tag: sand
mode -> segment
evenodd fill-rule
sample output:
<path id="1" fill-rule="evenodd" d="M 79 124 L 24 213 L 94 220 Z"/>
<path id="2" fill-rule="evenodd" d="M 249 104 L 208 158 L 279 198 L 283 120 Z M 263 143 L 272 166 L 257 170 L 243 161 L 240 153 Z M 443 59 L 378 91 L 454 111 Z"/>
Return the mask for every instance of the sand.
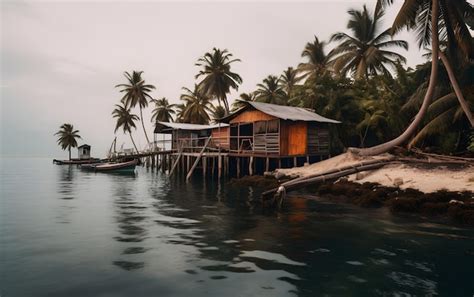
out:
<path id="1" fill-rule="evenodd" d="M 454 166 L 435 165 L 431 164 L 430 166 L 407 164 L 392 164 L 379 169 L 355 174 L 348 176 L 349 180 L 359 183 L 371 182 L 380 184 L 384 186 L 397 186 L 403 189 L 410 188 L 416 189 L 426 193 L 435 192 L 439 190 L 457 191 L 470 191 L 474 192 L 474 166 Z M 277 169 L 276 172 L 282 174 L 293 177 L 301 177 L 319 173 L 334 168 L 351 165 L 355 165 L 361 161 L 361 158 L 351 153 L 345 153 L 338 156 L 316 163 L 309 165 L 287 169 Z M 372 157 L 364 157 L 364 161 L 370 160 L 391 158 L 390 153 Z"/>

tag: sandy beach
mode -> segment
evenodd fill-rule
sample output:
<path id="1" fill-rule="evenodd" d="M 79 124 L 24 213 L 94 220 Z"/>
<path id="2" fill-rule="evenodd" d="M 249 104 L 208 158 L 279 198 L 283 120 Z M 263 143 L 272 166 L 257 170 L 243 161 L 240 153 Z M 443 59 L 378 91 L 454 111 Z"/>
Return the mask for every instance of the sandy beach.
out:
<path id="1" fill-rule="evenodd" d="M 470 191 L 474 192 L 474 166 L 450 166 L 434 164 L 414 164 L 397 163 L 387 165 L 380 169 L 358 173 L 348 176 L 349 181 L 361 183 L 369 182 L 391 187 L 396 186 L 402 189 L 413 188 L 425 193 L 430 193 L 442 190 L 446 190 L 455 192 Z M 275 174 L 281 174 L 292 177 L 302 177 L 323 172 L 330 169 L 359 164 L 363 160 L 352 153 L 344 153 L 336 157 L 313 164 L 300 167 L 285 169 L 277 169 Z M 363 161 L 372 160 L 391 159 L 393 156 L 389 154 L 384 154 L 379 156 L 369 157 L 365 157 Z"/>

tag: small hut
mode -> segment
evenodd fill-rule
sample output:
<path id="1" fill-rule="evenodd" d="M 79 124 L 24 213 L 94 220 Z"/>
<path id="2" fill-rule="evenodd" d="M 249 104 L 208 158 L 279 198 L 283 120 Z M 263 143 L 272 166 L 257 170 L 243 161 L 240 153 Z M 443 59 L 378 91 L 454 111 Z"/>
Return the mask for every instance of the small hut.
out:
<path id="1" fill-rule="evenodd" d="M 341 122 L 332 119 L 326 118 L 309 109 L 256 102 L 247 102 L 247 105 L 221 120 L 224 123 L 228 123 L 230 132 L 230 154 L 235 156 L 278 157 L 299 157 L 320 156 L 329 155 L 330 149 L 330 138 L 328 126 L 332 124 L 337 124 Z"/>
<path id="2" fill-rule="evenodd" d="M 78 147 L 78 158 L 81 159 L 89 159 L 92 157 L 90 156 L 91 150 L 91 146 L 87 144 L 84 144 Z"/>

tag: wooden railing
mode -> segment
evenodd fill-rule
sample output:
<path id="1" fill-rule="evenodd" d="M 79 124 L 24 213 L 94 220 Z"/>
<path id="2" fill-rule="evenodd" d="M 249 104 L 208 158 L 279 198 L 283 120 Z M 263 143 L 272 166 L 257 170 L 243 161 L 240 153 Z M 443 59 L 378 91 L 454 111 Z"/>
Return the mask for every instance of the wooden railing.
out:
<path id="1" fill-rule="evenodd" d="M 218 137 L 212 136 L 206 150 L 218 152 L 228 152 L 236 154 L 251 154 L 278 155 L 280 152 L 280 138 L 278 133 L 266 133 L 247 136 L 228 136 Z M 172 150 L 176 152 L 181 151 L 185 153 L 195 153 L 200 152 L 209 137 L 195 137 L 191 138 L 184 138 L 174 139 L 158 140 L 154 142 L 154 146 L 159 150 Z"/>

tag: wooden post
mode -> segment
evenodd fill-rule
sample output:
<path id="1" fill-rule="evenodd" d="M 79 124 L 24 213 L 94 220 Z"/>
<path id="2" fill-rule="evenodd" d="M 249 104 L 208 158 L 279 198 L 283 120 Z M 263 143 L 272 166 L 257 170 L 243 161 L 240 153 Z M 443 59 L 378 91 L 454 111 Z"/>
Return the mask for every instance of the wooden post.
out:
<path id="1" fill-rule="evenodd" d="M 211 138 L 211 135 L 206 141 L 205 145 L 204 145 L 190 170 L 189 170 L 187 175 L 186 178 L 187 182 L 189 180 L 195 168 L 199 162 L 203 155 L 206 149 L 210 142 Z"/>
<path id="2" fill-rule="evenodd" d="M 254 160 L 252 155 L 249 159 L 249 175 L 252 176 L 253 174 L 253 166 Z"/>
<path id="3" fill-rule="evenodd" d="M 161 169 L 163 173 L 164 173 L 166 169 L 166 164 L 165 166 L 166 160 L 166 154 L 163 154 L 161 157 L 161 163 L 160 161 L 161 167 Z"/>
<path id="4" fill-rule="evenodd" d="M 207 159 L 208 158 L 204 157 L 202 159 L 202 166 L 203 172 L 203 176 L 206 177 L 206 171 L 207 163 Z"/>
<path id="5" fill-rule="evenodd" d="M 293 167 L 297 167 L 297 158 L 296 155 L 293 159 Z"/>
<path id="6" fill-rule="evenodd" d="M 269 170 L 270 165 L 269 162 L 270 162 L 269 157 L 266 157 L 266 165 L 265 169 L 266 167 L 265 171 L 268 172 Z"/>
<path id="7" fill-rule="evenodd" d="M 222 175 L 222 157 L 220 154 L 218 157 L 218 178 L 220 179 Z"/>
<path id="8" fill-rule="evenodd" d="M 310 162 L 310 158 L 308 154 L 306 157 L 306 163 L 309 164 Z"/>
<path id="9" fill-rule="evenodd" d="M 280 157 L 278 160 L 278 167 L 279 169 L 282 168 L 282 161 Z"/>
<path id="10" fill-rule="evenodd" d="M 240 157 L 237 157 L 237 178 L 240 178 Z"/>

